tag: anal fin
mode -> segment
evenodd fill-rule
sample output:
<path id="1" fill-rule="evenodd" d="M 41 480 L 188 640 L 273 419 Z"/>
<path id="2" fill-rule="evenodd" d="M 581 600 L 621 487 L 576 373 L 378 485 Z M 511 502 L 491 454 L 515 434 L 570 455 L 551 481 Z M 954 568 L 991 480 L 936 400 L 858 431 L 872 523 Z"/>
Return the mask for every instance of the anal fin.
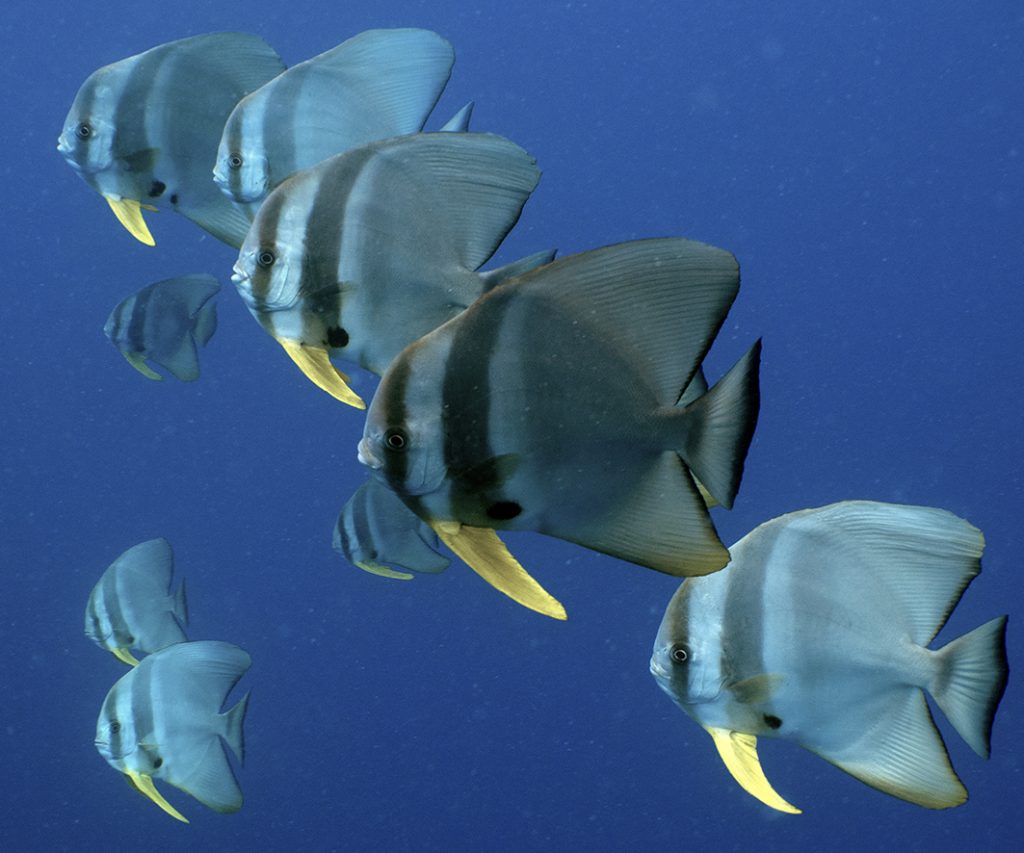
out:
<path id="1" fill-rule="evenodd" d="M 716 727 L 705 727 L 713 740 L 721 758 L 732 776 L 742 788 L 765 805 L 782 812 L 792 814 L 801 814 L 801 810 L 793 806 L 778 794 L 767 780 L 761 767 L 756 748 L 756 736 Z"/>

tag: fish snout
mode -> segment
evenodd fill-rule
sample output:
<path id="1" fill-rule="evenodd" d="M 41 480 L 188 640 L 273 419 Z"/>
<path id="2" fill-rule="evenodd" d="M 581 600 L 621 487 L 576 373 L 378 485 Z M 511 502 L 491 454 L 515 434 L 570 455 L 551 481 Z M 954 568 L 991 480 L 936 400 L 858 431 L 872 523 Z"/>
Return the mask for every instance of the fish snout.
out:
<path id="1" fill-rule="evenodd" d="M 380 470 L 383 466 L 383 462 L 372 452 L 368 439 L 364 436 L 360 441 L 358 445 L 357 455 L 360 462 L 373 470 Z"/>

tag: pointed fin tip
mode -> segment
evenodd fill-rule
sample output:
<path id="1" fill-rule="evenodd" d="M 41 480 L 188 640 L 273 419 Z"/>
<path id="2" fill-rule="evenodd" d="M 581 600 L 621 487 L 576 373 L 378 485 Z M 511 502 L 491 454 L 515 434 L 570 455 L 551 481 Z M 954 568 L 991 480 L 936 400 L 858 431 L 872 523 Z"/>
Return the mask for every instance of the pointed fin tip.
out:
<path id="1" fill-rule="evenodd" d="M 472 527 L 449 521 L 431 521 L 430 525 L 445 544 L 479 575 L 496 589 L 528 609 L 559 620 L 567 620 L 567 614 L 562 604 L 552 596 L 529 574 L 509 551 L 493 529 Z"/>
<path id="2" fill-rule="evenodd" d="M 136 666 L 140 663 L 131 653 L 129 649 L 125 648 L 115 648 L 110 650 L 113 655 L 119 660 L 131 666 Z"/>
<path id="3" fill-rule="evenodd" d="M 145 361 L 145 356 L 139 353 L 133 353 L 123 352 L 122 354 L 128 363 L 137 371 L 147 378 L 156 381 L 162 381 L 163 377 L 148 366 Z"/>
<path id="4" fill-rule="evenodd" d="M 150 232 L 141 213 L 141 209 L 157 210 L 150 205 L 144 205 L 134 199 L 127 199 L 105 194 L 104 197 L 120 223 L 140 242 L 151 247 L 156 245 L 155 241 Z"/>
<path id="5" fill-rule="evenodd" d="M 778 811 L 791 814 L 800 814 L 803 812 L 788 802 L 777 793 L 764 775 L 757 753 L 755 736 L 721 728 L 705 727 L 712 738 L 723 762 L 736 782 L 749 794 L 765 805 Z"/>
<path id="6" fill-rule="evenodd" d="M 382 577 L 400 580 L 411 580 L 415 577 L 413 574 L 394 570 L 386 566 L 370 561 L 360 561 L 355 563 L 357 567 L 369 573 Z"/>
<path id="7" fill-rule="evenodd" d="M 330 361 L 327 351 L 319 347 L 306 346 L 302 342 L 287 338 L 275 338 L 310 381 L 339 401 L 359 409 L 366 409 L 366 403 L 348 386 L 348 377 L 336 368 Z"/>
<path id="8" fill-rule="evenodd" d="M 124 772 L 130 784 L 140 793 L 147 797 L 168 814 L 178 820 L 187 824 L 190 822 L 168 802 L 156 788 L 150 776 L 129 770 Z"/>

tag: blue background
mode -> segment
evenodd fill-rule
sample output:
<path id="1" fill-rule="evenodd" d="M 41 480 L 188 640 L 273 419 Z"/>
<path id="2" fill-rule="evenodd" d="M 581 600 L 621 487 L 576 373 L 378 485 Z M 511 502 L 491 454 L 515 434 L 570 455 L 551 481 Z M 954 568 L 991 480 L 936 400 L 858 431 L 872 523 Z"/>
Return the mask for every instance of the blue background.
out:
<path id="1" fill-rule="evenodd" d="M 765 337 L 762 413 L 736 509 L 714 515 L 726 543 L 783 512 L 853 497 L 943 506 L 981 526 L 989 540 L 983 569 L 941 637 L 948 639 L 1001 612 L 1010 612 L 1010 665 L 1021 657 L 1022 371 L 1024 146 L 1024 15 L 1019 1 L 655 2 L 208 2 L 75 4 L 8 0 L 0 27 L 5 127 L 0 462 L 0 845 L 5 850 L 964 850 L 1016 850 L 1022 835 L 1021 681 L 1013 677 L 996 720 L 991 761 L 981 761 L 940 721 L 971 802 L 936 814 L 877 793 L 792 744 L 762 741 L 763 766 L 778 791 L 806 812 L 797 818 L 768 812 L 731 781 L 707 737 L 661 694 L 646 669 L 652 641 L 675 580 L 540 536 L 508 536 L 514 552 L 570 610 L 564 625 L 527 612 L 491 590 L 462 565 L 409 583 L 387 582 L 347 566 L 329 547 L 336 513 L 364 475 L 354 456 L 363 418 L 311 386 L 246 312 L 228 280 L 235 253 L 170 212 L 149 217 L 157 248 L 137 244 L 54 150 L 62 120 L 80 84 L 93 69 L 171 39 L 225 28 L 259 32 L 293 65 L 369 27 L 433 27 L 452 42 L 459 57 L 438 118 L 475 99 L 474 128 L 509 135 L 537 157 L 545 176 L 497 261 L 556 245 L 563 254 L 637 237 L 683 234 L 731 249 L 741 261 L 744 286 L 708 363 L 718 376 L 759 336 Z M 123 667 L 82 636 L 86 595 L 105 567 L 126 547 L 159 534 L 171 540 L 192 601 L 191 637 L 232 640 L 253 654 L 244 810 L 223 817 L 165 786 L 192 826 L 177 823 L 128 789 L 91 744 L 98 707 Z M 122 297 L 160 278 L 205 270 L 221 278 L 220 329 L 204 353 L 199 383 L 148 382 L 129 368 L 101 334 L 106 315 Z"/>

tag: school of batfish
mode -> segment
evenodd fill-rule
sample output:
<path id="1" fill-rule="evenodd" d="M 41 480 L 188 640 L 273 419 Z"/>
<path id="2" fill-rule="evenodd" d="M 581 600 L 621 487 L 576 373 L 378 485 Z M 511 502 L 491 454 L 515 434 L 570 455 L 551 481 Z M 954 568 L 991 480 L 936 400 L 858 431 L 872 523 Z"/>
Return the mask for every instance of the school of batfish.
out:
<path id="1" fill-rule="evenodd" d="M 955 807 L 967 799 L 927 705 L 927 692 L 975 753 L 989 755 L 992 723 L 1008 677 L 1003 615 L 933 651 L 928 648 L 980 567 L 984 536 L 969 523 L 943 510 L 855 500 L 767 520 L 729 549 L 720 541 L 708 508 L 734 504 L 758 416 L 760 340 L 711 386 L 701 367 L 739 291 L 739 264 L 726 250 L 678 237 L 630 241 L 559 258 L 548 248 L 504 266 L 482 270 L 519 218 L 541 175 L 534 158 L 508 138 L 470 131 L 471 102 L 433 132 L 423 131 L 451 75 L 455 53 L 444 37 L 422 29 L 369 30 L 289 69 L 260 36 L 221 32 L 176 40 L 104 66 L 82 83 L 64 123 L 57 149 L 140 243 L 156 245 L 142 212 L 170 207 L 239 252 L 232 279 L 247 309 L 311 381 L 338 400 L 367 412 L 357 456 L 371 473 L 338 515 L 333 546 L 357 567 L 392 579 L 445 570 L 441 542 L 489 583 L 527 608 L 563 620 L 567 612 L 508 551 L 497 530 L 534 531 L 686 579 L 668 604 L 649 667 L 660 687 L 710 735 L 727 769 L 744 789 L 772 809 L 798 813 L 767 781 L 756 752 L 758 736 L 794 741 L 880 791 L 929 808 Z M 187 820 L 153 785 L 159 778 L 222 813 L 239 810 L 243 798 L 224 744 L 241 760 L 247 695 L 225 713 L 221 707 L 250 664 L 249 654 L 231 643 L 187 640 L 184 584 L 172 593 L 173 555 L 165 539 L 129 547 L 102 575 L 86 605 L 85 634 L 133 668 L 110 689 L 98 718 L 95 743 L 101 755 L 168 814 Z M 162 379 L 154 364 L 184 382 L 199 378 L 198 348 L 215 334 L 217 279 L 203 273 L 152 283 L 115 306 L 103 331 L 133 367 L 149 379 Z M 381 377 L 368 408 L 334 360 L 351 363 Z"/>

